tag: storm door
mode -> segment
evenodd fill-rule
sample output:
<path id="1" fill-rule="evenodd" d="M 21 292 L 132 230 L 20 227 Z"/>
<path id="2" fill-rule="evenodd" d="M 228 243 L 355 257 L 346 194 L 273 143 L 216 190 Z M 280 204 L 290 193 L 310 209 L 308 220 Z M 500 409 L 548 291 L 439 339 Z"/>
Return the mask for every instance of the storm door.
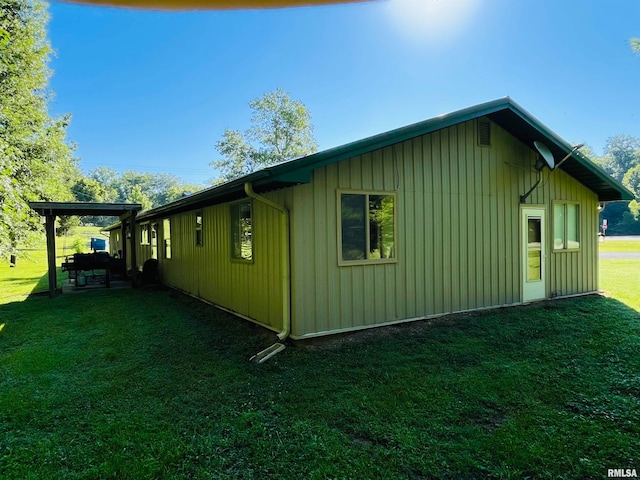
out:
<path id="1" fill-rule="evenodd" d="M 546 270 L 545 266 L 546 252 L 546 231 L 545 210 L 541 208 L 523 208 L 521 220 L 522 270 L 522 301 L 524 302 L 546 298 Z"/>

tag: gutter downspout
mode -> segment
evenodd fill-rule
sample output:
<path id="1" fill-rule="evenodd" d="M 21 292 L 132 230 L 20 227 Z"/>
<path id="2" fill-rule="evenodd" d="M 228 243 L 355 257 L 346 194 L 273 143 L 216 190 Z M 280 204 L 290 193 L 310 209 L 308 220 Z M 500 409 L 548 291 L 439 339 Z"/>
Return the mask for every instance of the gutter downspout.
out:
<path id="1" fill-rule="evenodd" d="M 247 196 L 276 210 L 280 213 L 281 243 L 282 295 L 282 312 L 283 326 L 282 331 L 277 334 L 278 340 L 283 341 L 289 336 L 291 328 L 291 305 L 290 255 L 289 236 L 289 212 L 285 207 L 269 199 L 254 192 L 251 182 L 245 182 L 244 189 Z M 250 359 L 261 363 L 285 348 L 283 344 L 277 343 L 255 355 Z"/>

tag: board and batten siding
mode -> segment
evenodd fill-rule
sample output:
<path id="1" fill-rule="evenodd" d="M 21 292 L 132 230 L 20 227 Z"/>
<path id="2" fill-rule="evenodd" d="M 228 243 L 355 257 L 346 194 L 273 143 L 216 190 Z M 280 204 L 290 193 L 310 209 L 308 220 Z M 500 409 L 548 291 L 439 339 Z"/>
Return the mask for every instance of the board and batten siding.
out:
<path id="1" fill-rule="evenodd" d="M 230 203 L 209 206 L 198 210 L 203 216 L 203 246 L 196 245 L 196 210 L 157 219 L 158 227 L 158 249 L 159 273 L 163 283 L 201 299 L 229 310 L 273 330 L 282 330 L 282 290 L 280 252 L 280 224 L 277 212 L 256 201 L 252 201 L 252 212 L 253 262 L 232 261 Z M 164 239 L 164 218 L 170 218 L 171 259 L 165 258 Z M 139 260 L 141 264 L 152 255 L 150 246 L 138 245 Z"/>
<path id="2" fill-rule="evenodd" d="M 495 124 L 491 124 L 492 146 L 477 146 L 477 119 L 466 122 L 314 170 L 312 183 L 290 188 L 292 263 L 292 338 L 303 338 L 448 313 L 521 303 L 520 197 L 535 183 L 537 176 L 533 166 L 538 154 Z M 547 212 L 547 297 L 597 291 L 597 196 L 562 171 L 556 171 L 547 179 L 550 170 L 544 169 L 542 184 L 528 198 L 527 203 L 543 206 Z M 396 193 L 396 263 L 338 266 L 338 194 L 340 190 Z M 553 200 L 567 200 L 579 202 L 581 250 L 573 252 L 553 252 Z"/>

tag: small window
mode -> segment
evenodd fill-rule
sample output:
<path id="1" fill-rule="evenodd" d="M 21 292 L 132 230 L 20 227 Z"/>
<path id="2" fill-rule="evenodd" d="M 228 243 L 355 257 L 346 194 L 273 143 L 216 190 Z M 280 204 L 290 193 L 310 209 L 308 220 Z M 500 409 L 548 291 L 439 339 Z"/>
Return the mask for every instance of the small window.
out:
<path id="1" fill-rule="evenodd" d="M 158 225 L 159 224 L 155 223 L 151 225 L 151 238 L 150 240 L 151 242 L 152 258 L 156 259 L 158 258 L 157 247 L 157 237 Z"/>
<path id="2" fill-rule="evenodd" d="M 203 246 L 203 218 L 202 211 L 198 211 L 195 215 L 195 241 L 197 246 Z"/>
<path id="3" fill-rule="evenodd" d="M 395 261 L 396 256 L 395 247 L 395 194 L 363 193 L 339 193 L 339 222 L 340 226 L 339 237 L 339 263 L 344 265 L 353 263 L 386 262 Z"/>
<path id="4" fill-rule="evenodd" d="M 141 239 L 140 244 L 143 245 L 149 245 L 150 243 L 150 228 L 149 224 L 144 224 L 142 225 L 141 226 Z"/>
<path id="5" fill-rule="evenodd" d="M 553 209 L 554 213 L 554 250 L 575 250 L 580 248 L 580 241 L 579 232 L 580 228 L 579 209 L 579 205 L 574 203 L 554 203 Z"/>
<path id="6" fill-rule="evenodd" d="M 172 259 L 171 236 L 171 224 L 170 219 L 163 219 L 163 230 L 164 252 L 164 259 Z"/>
<path id="7" fill-rule="evenodd" d="M 252 221 L 252 210 L 251 201 L 239 203 L 230 205 L 231 221 L 232 258 L 238 260 L 253 261 Z"/>

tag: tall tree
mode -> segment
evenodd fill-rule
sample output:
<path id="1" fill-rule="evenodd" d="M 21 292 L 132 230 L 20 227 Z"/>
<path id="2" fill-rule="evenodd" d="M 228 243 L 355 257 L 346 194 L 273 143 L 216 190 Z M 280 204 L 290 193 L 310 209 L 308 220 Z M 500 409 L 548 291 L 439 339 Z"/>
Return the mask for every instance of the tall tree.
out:
<path id="1" fill-rule="evenodd" d="M 640 198 L 640 164 L 637 164 L 636 166 L 628 170 L 625 174 L 622 181 L 625 186 L 633 192 L 636 198 Z"/>
<path id="2" fill-rule="evenodd" d="M 633 52 L 640 54 L 640 38 L 631 38 L 630 41 L 630 45 Z"/>
<path id="3" fill-rule="evenodd" d="M 25 243 L 32 232 L 41 229 L 39 217 L 28 206 L 27 201 L 48 200 L 67 200 L 71 198 L 69 186 L 78 174 L 77 166 L 72 156 L 72 148 L 65 140 L 66 130 L 70 117 L 52 118 L 47 109 L 50 94 L 48 87 L 51 72 L 48 67 L 50 48 L 45 29 L 48 18 L 45 1 L 37 0 L 2 0 L 0 11 L 0 227 L 0 257 L 15 252 L 17 245 Z"/>
<path id="4" fill-rule="evenodd" d="M 636 137 L 627 135 L 616 135 L 608 138 L 605 148 L 605 155 L 599 159 L 599 162 L 608 173 L 621 183 L 626 172 L 640 163 L 640 139 Z"/>
<path id="5" fill-rule="evenodd" d="M 237 130 L 225 130 L 222 139 L 216 143 L 216 149 L 224 158 L 210 163 L 221 172 L 220 180 L 225 181 L 233 179 L 270 165 L 313 153 L 318 149 L 313 134 L 313 127 L 311 123 L 311 116 L 304 104 L 297 100 L 293 100 L 282 88 L 249 102 L 249 106 L 253 112 L 251 119 L 253 125 L 243 133 Z"/>

